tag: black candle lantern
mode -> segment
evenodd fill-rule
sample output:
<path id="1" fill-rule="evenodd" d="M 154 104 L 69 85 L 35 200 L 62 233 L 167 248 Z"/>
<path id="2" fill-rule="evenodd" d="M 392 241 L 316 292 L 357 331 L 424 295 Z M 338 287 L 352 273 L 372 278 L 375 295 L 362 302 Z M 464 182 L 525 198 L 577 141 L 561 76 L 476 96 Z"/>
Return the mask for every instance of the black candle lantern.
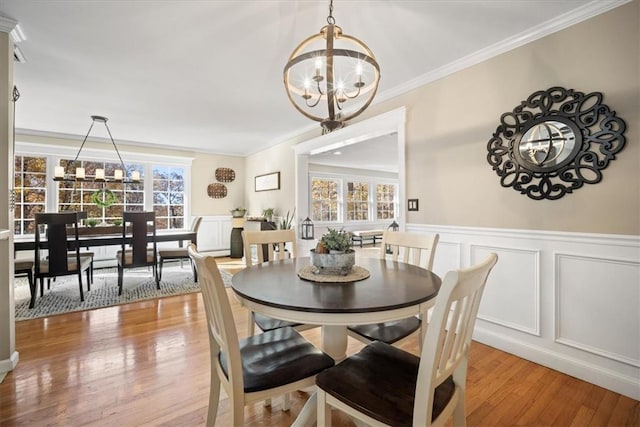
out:
<path id="1" fill-rule="evenodd" d="M 302 222 L 301 227 L 301 238 L 304 240 L 313 240 L 314 238 L 314 225 L 312 221 L 311 221 L 309 217 L 308 217 Z"/>
<path id="2" fill-rule="evenodd" d="M 387 229 L 395 232 L 399 231 L 399 226 L 396 222 L 395 219 L 390 226 Z M 386 245 L 386 246 L 385 250 L 387 254 L 392 254 L 393 252 L 390 245 Z"/>

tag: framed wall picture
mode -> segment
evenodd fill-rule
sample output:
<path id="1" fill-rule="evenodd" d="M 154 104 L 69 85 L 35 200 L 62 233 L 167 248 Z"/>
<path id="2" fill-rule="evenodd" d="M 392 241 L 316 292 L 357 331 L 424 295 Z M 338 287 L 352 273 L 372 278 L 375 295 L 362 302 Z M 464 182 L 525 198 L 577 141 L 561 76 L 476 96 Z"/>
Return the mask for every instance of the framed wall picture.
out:
<path id="1" fill-rule="evenodd" d="M 255 192 L 263 191 L 276 190 L 280 190 L 280 172 L 275 172 L 267 174 L 261 175 L 255 177 Z"/>

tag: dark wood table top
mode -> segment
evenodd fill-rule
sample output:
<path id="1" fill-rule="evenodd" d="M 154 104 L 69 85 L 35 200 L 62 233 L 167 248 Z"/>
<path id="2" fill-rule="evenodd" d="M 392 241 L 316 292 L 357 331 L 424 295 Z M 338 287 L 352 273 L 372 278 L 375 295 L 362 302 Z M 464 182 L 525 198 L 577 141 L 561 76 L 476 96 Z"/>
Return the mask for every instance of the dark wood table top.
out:
<path id="1" fill-rule="evenodd" d="M 122 234 L 99 234 L 99 227 L 97 227 L 96 234 L 84 234 L 79 236 L 79 244 L 83 247 L 92 247 L 122 245 Z M 190 230 L 172 229 L 174 230 L 156 230 L 156 242 L 179 241 L 189 241 L 197 244 L 197 233 Z M 14 247 L 15 251 L 34 250 L 35 244 L 35 237 L 32 235 L 28 237 L 18 237 L 14 238 Z M 46 248 L 46 240 L 40 244 Z M 150 241 L 153 236 L 149 236 Z"/>
<path id="2" fill-rule="evenodd" d="M 298 258 L 267 263 L 246 268 L 233 276 L 232 287 L 241 298 L 266 306 L 292 311 L 322 313 L 367 313 L 392 310 L 419 305 L 435 297 L 441 285 L 441 279 L 435 274 L 427 270 L 408 264 L 370 258 L 357 259 L 356 264 L 370 271 L 370 277 L 361 281 L 346 283 L 318 283 L 301 279 L 297 274 L 301 268 L 310 264 L 310 258 Z"/>

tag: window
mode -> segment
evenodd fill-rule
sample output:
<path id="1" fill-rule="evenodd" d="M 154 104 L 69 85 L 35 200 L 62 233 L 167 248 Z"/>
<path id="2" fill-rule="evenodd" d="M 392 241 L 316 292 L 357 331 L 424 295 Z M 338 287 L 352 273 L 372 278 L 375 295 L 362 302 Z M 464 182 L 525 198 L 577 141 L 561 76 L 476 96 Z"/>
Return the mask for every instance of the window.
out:
<path id="1" fill-rule="evenodd" d="M 315 172 L 310 176 L 311 186 L 310 192 L 312 220 L 320 222 L 334 222 L 347 224 L 365 222 L 369 223 L 384 222 L 398 218 L 398 185 L 395 180 L 383 177 L 362 175 L 362 176 Z"/>
<path id="2" fill-rule="evenodd" d="M 397 193 L 395 184 L 376 184 L 376 217 L 378 220 L 389 219 L 393 219 L 397 217 L 396 212 L 396 197 Z"/>
<path id="3" fill-rule="evenodd" d="M 14 214 L 14 235 L 30 234 L 34 233 L 35 219 L 35 213 L 46 212 L 46 185 L 47 157 L 35 157 L 21 156 L 17 155 L 14 159 L 14 184 L 16 199 Z"/>
<path id="4" fill-rule="evenodd" d="M 369 219 L 369 183 L 365 182 L 347 182 L 347 190 L 346 213 L 348 221 L 365 221 Z"/>
<path id="5" fill-rule="evenodd" d="M 141 176 L 140 182 L 128 184 L 113 182 L 104 183 L 89 181 L 79 183 L 69 182 L 60 182 L 59 186 L 57 203 L 59 211 L 86 211 L 89 218 L 95 218 L 104 223 L 113 223 L 117 220 L 121 220 L 124 211 L 144 211 L 144 166 L 136 164 L 124 164 L 129 174 L 134 170 L 139 171 Z M 118 163 L 93 161 L 76 161 L 71 167 L 83 166 L 87 177 L 94 177 L 96 168 L 104 168 L 106 176 L 114 176 L 114 169 L 122 169 L 122 165 Z M 71 159 L 62 159 L 59 165 L 65 168 L 73 161 Z M 112 203 L 107 203 L 111 198 L 116 200 Z"/>
<path id="6" fill-rule="evenodd" d="M 312 220 L 326 222 L 338 222 L 339 193 L 340 181 L 331 179 L 313 178 L 311 181 L 311 202 Z"/>
<path id="7" fill-rule="evenodd" d="M 183 167 L 153 166 L 153 207 L 156 214 L 156 224 L 158 229 L 165 229 L 184 228 L 185 173 Z"/>

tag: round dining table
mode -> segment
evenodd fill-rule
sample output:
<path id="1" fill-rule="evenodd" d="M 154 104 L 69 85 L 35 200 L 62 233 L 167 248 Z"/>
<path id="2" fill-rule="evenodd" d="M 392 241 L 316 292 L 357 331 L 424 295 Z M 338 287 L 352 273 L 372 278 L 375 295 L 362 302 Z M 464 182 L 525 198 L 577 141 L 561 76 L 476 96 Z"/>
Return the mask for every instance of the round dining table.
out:
<path id="1" fill-rule="evenodd" d="M 347 325 L 372 324 L 402 319 L 426 312 L 432 305 L 442 280 L 431 271 L 409 264 L 374 258 L 356 259 L 356 265 L 367 270 L 370 275 L 366 279 L 344 283 L 317 282 L 300 278 L 298 273 L 302 268 L 310 265 L 310 258 L 299 258 L 274 261 L 249 267 L 235 274 L 232 279 L 232 288 L 245 307 L 252 311 L 276 318 L 303 324 L 318 325 L 322 327 L 322 350 L 338 362 L 346 357 L 347 339 Z"/>
<path id="2" fill-rule="evenodd" d="M 356 258 L 356 265 L 367 270 L 370 277 L 357 281 L 341 283 L 317 282 L 300 278 L 298 272 L 310 265 L 310 258 L 299 258 L 273 261 L 249 267 L 235 274 L 232 279 L 232 288 L 245 307 L 252 311 L 280 319 L 305 324 L 322 326 L 322 350 L 338 362 L 346 358 L 347 340 L 347 325 L 371 324 L 403 319 L 419 314 L 426 315 L 428 309 L 432 307 L 441 284 L 441 279 L 431 271 L 409 264 L 374 258 Z M 313 426 L 317 415 L 317 396 L 314 392 L 305 403 L 292 426 L 296 427 Z"/>

